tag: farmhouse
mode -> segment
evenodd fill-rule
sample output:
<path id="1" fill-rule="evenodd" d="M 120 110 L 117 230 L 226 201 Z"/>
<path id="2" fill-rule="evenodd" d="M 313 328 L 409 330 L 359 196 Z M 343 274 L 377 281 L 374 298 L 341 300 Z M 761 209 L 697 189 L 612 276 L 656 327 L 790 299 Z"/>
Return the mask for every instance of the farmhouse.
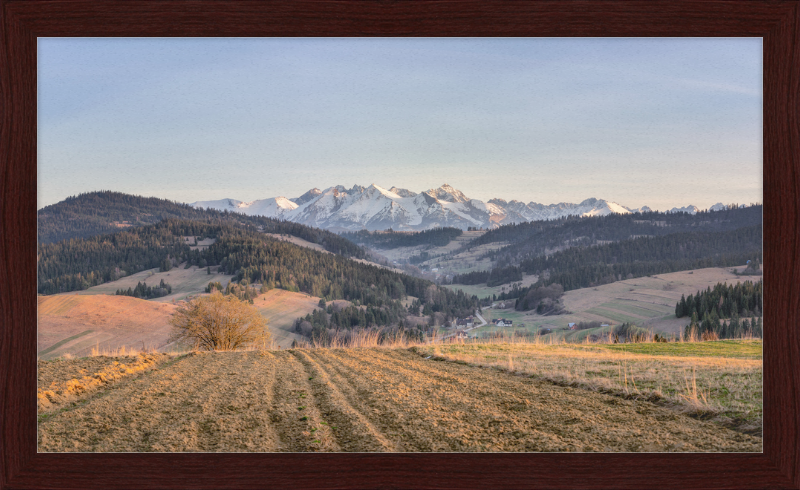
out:
<path id="1" fill-rule="evenodd" d="M 457 326 L 472 327 L 474 322 L 473 318 L 472 316 L 460 319 L 457 320 Z"/>
<path id="2" fill-rule="evenodd" d="M 500 319 L 496 319 L 492 321 L 497 325 L 501 327 L 508 326 L 512 326 L 513 322 L 512 320 Z"/>

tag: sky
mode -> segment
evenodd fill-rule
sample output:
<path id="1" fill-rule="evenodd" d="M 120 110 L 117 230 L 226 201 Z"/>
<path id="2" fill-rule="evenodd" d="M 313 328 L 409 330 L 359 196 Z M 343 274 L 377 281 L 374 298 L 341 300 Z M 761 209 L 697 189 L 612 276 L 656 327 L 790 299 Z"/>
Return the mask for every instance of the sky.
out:
<path id="1" fill-rule="evenodd" d="M 546 204 L 582 201 L 593 196 L 633 208 L 646 205 L 657 211 L 693 204 L 704 210 L 717 202 L 747 204 L 762 201 L 762 38 L 617 38 L 603 39 L 535 38 L 351 38 L 38 38 L 38 208 L 84 192 L 109 190 L 186 202 L 229 198 L 245 201 L 281 196 L 297 197 L 314 187 L 369 185 L 406 188 L 418 192 L 448 184 L 477 200 L 497 198 Z"/>

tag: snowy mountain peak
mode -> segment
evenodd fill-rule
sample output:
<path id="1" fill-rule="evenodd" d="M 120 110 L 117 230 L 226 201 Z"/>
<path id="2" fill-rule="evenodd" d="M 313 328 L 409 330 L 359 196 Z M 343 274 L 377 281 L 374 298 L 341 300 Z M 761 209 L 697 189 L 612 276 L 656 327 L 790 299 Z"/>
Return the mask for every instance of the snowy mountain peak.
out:
<path id="1" fill-rule="evenodd" d="M 462 203 L 470 200 L 460 191 L 445 183 L 437 189 L 430 189 L 425 193 L 441 201 Z"/>
<path id="2" fill-rule="evenodd" d="M 413 197 L 417 195 L 418 194 L 407 189 L 398 188 L 393 186 L 388 190 L 400 196 L 405 198 L 409 197 Z"/>
<path id="3" fill-rule="evenodd" d="M 627 208 L 616 203 L 596 198 L 589 198 L 577 204 L 563 202 L 548 205 L 495 198 L 486 202 L 466 197 L 462 192 L 447 184 L 419 193 L 395 187 L 388 189 L 373 183 L 366 187 L 357 184 L 350 188 L 338 185 L 321 190 L 314 188 L 297 198 L 288 199 L 282 196 L 245 203 L 231 199 L 212 201 L 196 201 L 192 206 L 271 217 L 336 231 L 353 230 L 383 230 L 391 227 L 395 230 L 423 230 L 438 227 L 455 227 L 463 229 L 470 227 L 491 228 L 506 224 L 558 219 L 568 216 L 605 216 L 616 213 L 625 214 L 651 211 L 647 206 L 636 209 Z M 695 206 L 673 208 L 670 212 L 699 212 Z"/>
<path id="4" fill-rule="evenodd" d="M 238 212 L 239 208 L 244 204 L 242 201 L 231 199 L 220 199 L 222 200 L 200 201 L 190 203 L 189 205 L 196 208 L 203 208 L 216 209 L 222 211 L 231 211 Z"/>
<path id="5" fill-rule="evenodd" d="M 297 198 L 289 199 L 293 202 L 299 205 L 301 205 L 309 201 L 322 194 L 321 190 L 317 188 L 312 188 L 301 196 Z"/>
<path id="6" fill-rule="evenodd" d="M 371 195 L 376 192 L 387 197 L 391 199 L 399 199 L 402 197 L 390 190 L 388 190 L 374 184 L 371 184 L 364 192 Z"/>

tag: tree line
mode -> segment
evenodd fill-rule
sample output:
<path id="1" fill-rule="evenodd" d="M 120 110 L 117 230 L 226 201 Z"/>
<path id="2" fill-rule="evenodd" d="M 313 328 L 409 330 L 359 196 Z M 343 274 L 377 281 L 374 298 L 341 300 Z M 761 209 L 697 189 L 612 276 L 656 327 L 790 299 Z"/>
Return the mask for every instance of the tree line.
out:
<path id="1" fill-rule="evenodd" d="M 737 315 L 741 317 L 762 317 L 763 303 L 763 279 L 757 282 L 747 281 L 734 284 L 717 283 L 712 290 L 710 286 L 704 291 L 699 291 L 694 295 L 684 296 L 676 303 L 675 314 L 677 318 L 690 317 L 694 315 L 698 318 L 702 318 L 707 314 L 715 314 L 717 318 L 731 318 Z"/>
<path id="2" fill-rule="evenodd" d="M 197 220 L 166 219 L 156 224 L 128 229 L 111 234 L 94 236 L 81 239 L 70 239 L 55 243 L 39 243 L 38 248 L 38 293 L 43 294 L 53 294 L 84 289 L 144 270 L 157 267 L 164 271 L 184 261 L 187 267 L 191 266 L 206 267 L 220 264 L 223 258 L 220 247 L 212 247 L 206 250 L 191 250 L 181 237 L 192 236 L 200 238 L 220 238 L 237 235 L 238 229 L 255 237 L 266 238 L 256 226 L 213 219 Z"/>
<path id="3" fill-rule="evenodd" d="M 121 289 L 116 290 L 116 295 L 124 295 L 144 299 L 151 299 L 165 296 L 172 293 L 172 286 L 161 279 L 159 286 L 152 287 L 147 285 L 146 282 L 137 282 L 137 286 L 134 288 L 129 287 L 127 290 Z"/>

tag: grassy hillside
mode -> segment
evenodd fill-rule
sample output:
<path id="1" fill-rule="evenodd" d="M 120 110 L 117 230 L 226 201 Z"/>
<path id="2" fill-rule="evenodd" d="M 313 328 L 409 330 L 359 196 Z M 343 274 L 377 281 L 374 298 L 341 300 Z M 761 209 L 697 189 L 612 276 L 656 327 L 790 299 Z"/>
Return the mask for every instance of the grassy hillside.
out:
<path id="1" fill-rule="evenodd" d="M 108 296 L 104 295 L 82 296 L 71 294 L 63 294 L 38 298 L 37 352 L 40 359 L 49 359 L 65 355 L 84 356 L 96 349 L 101 352 L 117 351 L 122 348 L 129 350 L 169 350 L 168 336 L 171 328 L 168 322 L 177 307 L 171 304 L 160 303 L 124 296 Z"/>

